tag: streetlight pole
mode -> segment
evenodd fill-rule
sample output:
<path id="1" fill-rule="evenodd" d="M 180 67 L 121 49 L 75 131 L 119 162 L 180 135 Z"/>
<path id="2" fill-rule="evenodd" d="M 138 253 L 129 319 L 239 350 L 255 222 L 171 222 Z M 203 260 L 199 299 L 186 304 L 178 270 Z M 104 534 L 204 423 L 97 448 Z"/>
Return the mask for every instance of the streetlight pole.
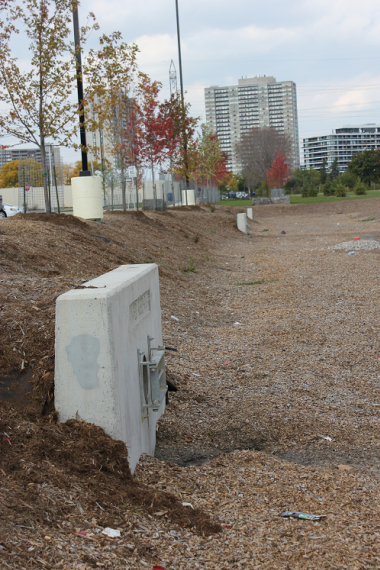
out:
<path id="1" fill-rule="evenodd" d="M 78 4 L 76 4 L 73 9 L 73 16 L 74 38 L 76 53 L 77 82 L 79 113 L 80 133 L 82 168 L 78 176 L 91 176 L 91 171 L 88 170 L 88 162 L 86 136 L 85 125 L 84 108 L 83 101 L 84 97 L 83 90 L 83 75 L 81 58 L 79 25 L 78 10 Z"/>
<path id="2" fill-rule="evenodd" d="M 184 101 L 183 83 L 182 70 L 181 50 L 180 37 L 179 15 L 178 4 L 178 0 L 175 0 L 176 10 L 177 33 L 178 47 L 179 66 L 180 78 L 180 83 L 182 102 Z"/>
<path id="3" fill-rule="evenodd" d="M 184 92 L 183 87 L 182 64 L 181 51 L 180 34 L 179 17 L 178 0 L 175 0 L 176 10 L 177 34 L 178 46 L 179 68 L 180 78 L 181 98 L 182 102 L 183 124 L 183 139 L 184 159 L 186 186 L 185 192 L 186 198 L 186 206 L 188 199 L 187 193 L 189 177 L 188 176 L 188 163 L 187 142 L 187 138 L 185 126 L 185 115 Z"/>

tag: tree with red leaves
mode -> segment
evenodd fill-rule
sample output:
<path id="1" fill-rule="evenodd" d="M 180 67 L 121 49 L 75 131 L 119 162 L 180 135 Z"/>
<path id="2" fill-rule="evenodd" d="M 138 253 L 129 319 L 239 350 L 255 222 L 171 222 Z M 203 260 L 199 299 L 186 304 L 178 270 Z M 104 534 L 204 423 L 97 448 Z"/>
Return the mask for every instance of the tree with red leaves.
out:
<path id="1" fill-rule="evenodd" d="M 271 162 L 271 167 L 267 170 L 266 174 L 266 178 L 268 183 L 270 187 L 275 188 L 282 188 L 285 184 L 290 178 L 291 171 L 286 161 L 284 154 L 277 152 L 275 158 Z"/>
<path id="2" fill-rule="evenodd" d="M 166 109 L 158 102 L 158 96 L 161 85 L 158 81 L 151 81 L 147 75 L 141 73 L 138 91 L 139 119 L 139 130 L 135 146 L 141 164 L 151 169 L 153 185 L 155 184 L 154 168 L 161 165 L 168 160 L 173 152 L 174 128 L 172 117 L 166 113 Z"/>
<path id="3" fill-rule="evenodd" d="M 212 132 L 206 124 L 202 124 L 200 133 L 197 140 L 196 153 L 193 161 L 194 169 L 192 176 L 198 184 L 219 185 L 225 178 L 228 174 L 227 167 L 227 155 L 221 150 L 220 143 L 216 134 Z"/>
<path id="4" fill-rule="evenodd" d="M 171 118 L 171 130 L 168 130 L 167 148 L 172 168 L 185 179 L 189 180 L 192 170 L 192 158 L 194 151 L 194 135 L 199 119 L 195 118 L 190 115 L 190 104 L 183 102 L 180 94 L 176 93 L 171 95 L 170 99 L 163 102 L 161 106 L 161 111 L 165 117 Z"/>

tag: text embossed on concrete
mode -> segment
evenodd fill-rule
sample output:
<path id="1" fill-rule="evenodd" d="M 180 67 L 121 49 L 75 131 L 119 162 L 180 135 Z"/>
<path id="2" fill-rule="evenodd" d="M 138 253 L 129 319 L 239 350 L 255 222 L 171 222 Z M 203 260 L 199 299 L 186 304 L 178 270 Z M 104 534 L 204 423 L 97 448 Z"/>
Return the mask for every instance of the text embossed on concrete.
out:
<path id="1" fill-rule="evenodd" d="M 133 327 L 142 320 L 145 316 L 149 314 L 151 309 L 151 300 L 150 291 L 148 290 L 135 300 L 130 306 L 130 320 Z"/>

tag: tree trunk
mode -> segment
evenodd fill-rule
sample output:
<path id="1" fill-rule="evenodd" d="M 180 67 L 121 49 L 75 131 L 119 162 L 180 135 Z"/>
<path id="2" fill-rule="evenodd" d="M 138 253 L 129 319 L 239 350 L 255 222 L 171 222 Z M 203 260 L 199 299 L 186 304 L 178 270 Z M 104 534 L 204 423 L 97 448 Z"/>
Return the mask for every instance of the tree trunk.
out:
<path id="1" fill-rule="evenodd" d="M 46 160 L 46 155 L 45 142 L 42 133 L 40 138 L 41 142 L 41 147 L 40 145 L 41 152 L 42 164 L 43 180 L 44 194 L 45 206 L 46 214 L 51 214 L 51 207 L 49 194 L 48 187 L 48 181 L 47 176 L 48 176 Z"/>
<path id="2" fill-rule="evenodd" d="M 40 61 L 39 76 L 39 123 L 40 145 L 41 154 L 42 162 L 43 180 L 44 192 L 45 206 L 46 214 L 51 214 L 51 206 L 49 197 L 48 186 L 48 181 L 47 177 L 48 175 L 46 167 L 46 158 L 45 139 L 44 128 L 43 105 L 44 90 L 43 83 L 42 58 L 41 56 L 42 46 L 42 40 L 41 29 L 40 27 L 39 44 Z M 40 5 L 40 15 L 42 18 L 42 0 L 41 0 Z M 42 27 L 42 20 L 40 23 Z"/>
<path id="3" fill-rule="evenodd" d="M 122 205 L 123 211 L 126 211 L 126 185 L 125 176 L 126 176 L 125 172 L 124 161 L 121 159 L 120 163 L 122 184 Z"/>

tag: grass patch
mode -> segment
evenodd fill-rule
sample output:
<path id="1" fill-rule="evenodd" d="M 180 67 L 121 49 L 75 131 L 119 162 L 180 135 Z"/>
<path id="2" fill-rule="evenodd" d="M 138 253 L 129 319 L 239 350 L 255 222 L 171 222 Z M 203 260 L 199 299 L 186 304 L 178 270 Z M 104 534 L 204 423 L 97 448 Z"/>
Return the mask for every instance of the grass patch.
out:
<path id="1" fill-rule="evenodd" d="M 321 193 L 314 197 L 310 197 L 304 198 L 300 195 L 290 195 L 290 204 L 311 203 L 320 203 L 337 201 L 350 200 L 357 200 L 369 198 L 380 198 L 380 190 L 368 190 L 366 195 L 356 195 L 352 192 L 349 192 L 345 198 L 339 198 L 335 196 L 325 196 Z"/>
<path id="2" fill-rule="evenodd" d="M 194 274 L 196 271 L 196 269 L 194 261 L 192 257 L 190 255 L 189 258 L 188 265 L 182 269 L 182 272 L 185 273 L 193 272 Z"/>
<path id="3" fill-rule="evenodd" d="M 366 222 L 375 220 L 375 217 L 371 217 L 373 218 L 362 219 L 364 220 L 358 220 L 361 222 Z"/>
<path id="4" fill-rule="evenodd" d="M 229 206 L 238 207 L 243 207 L 252 206 L 252 200 L 250 199 L 229 199 L 225 200 L 220 200 L 219 205 Z"/>
<path id="5" fill-rule="evenodd" d="M 236 286 L 248 286 L 255 285 L 259 284 L 270 283 L 278 281 L 278 279 L 267 280 L 267 281 L 264 279 L 261 280 L 260 280 L 249 282 L 242 282 L 236 283 Z"/>
<path id="6" fill-rule="evenodd" d="M 267 232 L 271 230 L 268 229 L 265 229 L 261 230 L 261 232 Z"/>

